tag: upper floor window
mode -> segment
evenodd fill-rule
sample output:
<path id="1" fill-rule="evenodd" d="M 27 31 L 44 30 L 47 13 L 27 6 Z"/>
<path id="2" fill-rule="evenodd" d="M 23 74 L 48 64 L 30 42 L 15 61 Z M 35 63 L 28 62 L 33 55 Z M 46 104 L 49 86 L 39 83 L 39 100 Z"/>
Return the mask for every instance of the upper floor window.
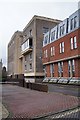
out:
<path id="1" fill-rule="evenodd" d="M 53 47 L 55 46 L 51 47 L 51 56 L 55 55 L 55 47 Z"/>
<path id="2" fill-rule="evenodd" d="M 27 70 L 27 65 L 25 65 L 25 70 Z"/>
<path id="3" fill-rule="evenodd" d="M 29 33 L 30 35 L 31 37 L 32 35 L 32 28 Z"/>
<path id="4" fill-rule="evenodd" d="M 44 58 L 47 58 L 47 50 L 44 50 Z"/>
<path id="5" fill-rule="evenodd" d="M 49 28 L 45 27 L 43 27 L 43 34 L 47 33 L 49 30 Z"/>
<path id="6" fill-rule="evenodd" d="M 77 16 L 75 16 L 75 17 L 71 19 L 70 26 L 71 31 L 72 30 L 77 27 Z"/>
<path id="7" fill-rule="evenodd" d="M 45 52 L 45 56 L 47 59 L 47 49 Z"/>
<path id="8" fill-rule="evenodd" d="M 71 22 L 71 31 L 73 29 L 74 23 L 72 22 L 74 22 L 72 17 Z"/>
<path id="9" fill-rule="evenodd" d="M 74 28 L 78 27 L 77 26 L 77 16 L 75 16 L 74 19 Z"/>
<path id="10" fill-rule="evenodd" d="M 32 53 L 30 53 L 29 56 L 30 60 L 32 60 Z"/>
<path id="11" fill-rule="evenodd" d="M 32 68 L 32 63 L 30 63 L 30 71 Z"/>
<path id="12" fill-rule="evenodd" d="M 77 42 L 76 37 L 75 35 L 72 39 L 71 37 L 71 49 L 76 49 L 77 47 Z"/>
<path id="13" fill-rule="evenodd" d="M 48 35 L 47 35 L 44 40 L 44 44 L 47 44 L 48 39 Z"/>
<path id="14" fill-rule="evenodd" d="M 61 27 L 60 25 L 60 36 L 64 35 L 65 28 L 65 24 L 64 23 Z"/>
<path id="15" fill-rule="evenodd" d="M 61 42 L 60 45 L 60 53 L 64 53 L 64 42 Z"/>
<path id="16" fill-rule="evenodd" d="M 52 42 L 55 38 L 55 29 L 51 34 L 51 40 Z"/>

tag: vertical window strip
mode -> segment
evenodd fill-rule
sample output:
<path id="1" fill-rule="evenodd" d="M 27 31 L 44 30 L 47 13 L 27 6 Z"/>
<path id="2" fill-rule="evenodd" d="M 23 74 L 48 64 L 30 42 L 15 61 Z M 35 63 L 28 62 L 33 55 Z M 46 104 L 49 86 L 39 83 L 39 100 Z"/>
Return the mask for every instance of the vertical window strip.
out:
<path id="1" fill-rule="evenodd" d="M 60 53 L 62 53 L 61 48 L 61 42 L 60 45 Z"/>
<path id="2" fill-rule="evenodd" d="M 64 52 L 64 42 L 62 42 L 62 52 Z"/>
<path id="3" fill-rule="evenodd" d="M 71 38 L 71 49 L 73 49 L 73 38 Z"/>
<path id="4" fill-rule="evenodd" d="M 53 55 L 55 55 L 55 47 L 53 45 Z"/>
<path id="5" fill-rule="evenodd" d="M 53 56 L 53 48 L 51 46 L 51 56 Z"/>
<path id="6" fill-rule="evenodd" d="M 74 48 L 77 48 L 77 44 L 76 35 L 74 38 Z"/>
<path id="7" fill-rule="evenodd" d="M 46 51 L 45 55 L 46 53 L 46 59 L 47 57 L 47 49 Z"/>
<path id="8" fill-rule="evenodd" d="M 74 28 L 78 27 L 77 26 L 77 16 L 75 16 L 74 19 Z"/>
<path id="9" fill-rule="evenodd" d="M 73 58 L 72 63 L 72 71 L 75 71 L 75 62 Z"/>

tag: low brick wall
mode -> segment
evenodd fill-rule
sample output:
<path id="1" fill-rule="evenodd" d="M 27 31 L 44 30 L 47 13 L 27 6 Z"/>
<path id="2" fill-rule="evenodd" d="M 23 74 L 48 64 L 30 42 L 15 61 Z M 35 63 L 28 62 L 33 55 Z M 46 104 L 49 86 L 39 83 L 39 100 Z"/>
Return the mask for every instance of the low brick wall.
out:
<path id="1" fill-rule="evenodd" d="M 24 87 L 24 75 L 22 74 L 15 74 L 17 75 L 8 76 L 4 83 L 6 84 L 6 83 L 14 85 L 18 85 L 19 86 Z"/>
<path id="2" fill-rule="evenodd" d="M 33 90 L 36 90 L 44 92 L 48 92 L 48 86 L 44 84 L 36 83 L 25 83 L 25 87 Z"/>

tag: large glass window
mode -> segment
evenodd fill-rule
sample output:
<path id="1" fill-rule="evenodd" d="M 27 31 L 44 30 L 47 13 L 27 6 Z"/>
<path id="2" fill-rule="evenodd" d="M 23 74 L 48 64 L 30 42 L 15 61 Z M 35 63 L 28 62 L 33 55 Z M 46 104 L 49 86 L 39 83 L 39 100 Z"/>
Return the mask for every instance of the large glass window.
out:
<path id="1" fill-rule="evenodd" d="M 47 35 L 44 40 L 44 44 L 47 44 L 48 40 L 48 35 Z"/>
<path id="2" fill-rule="evenodd" d="M 70 26 L 71 24 L 70 29 L 72 30 L 74 26 L 74 19 L 72 17 L 71 22 L 71 23 Z"/>
<path id="3" fill-rule="evenodd" d="M 69 77 L 75 77 L 75 60 L 73 59 L 74 60 L 69 60 L 68 63 L 68 69 Z"/>
<path id="4" fill-rule="evenodd" d="M 74 19 L 74 28 L 78 27 L 77 26 L 77 16 L 75 16 Z"/>
<path id="5" fill-rule="evenodd" d="M 71 19 L 70 28 L 70 30 L 72 30 L 77 27 L 77 16 L 75 16 L 75 17 Z"/>
<path id="6" fill-rule="evenodd" d="M 47 33 L 49 30 L 49 28 L 45 27 L 43 27 L 43 34 Z"/>
<path id="7" fill-rule="evenodd" d="M 58 65 L 58 75 L 59 77 L 63 77 L 63 62 L 59 62 Z"/>
<path id="8" fill-rule="evenodd" d="M 54 30 L 51 34 L 51 41 L 55 40 L 55 32 Z"/>
<path id="9" fill-rule="evenodd" d="M 65 28 L 65 24 L 64 23 L 61 27 L 60 25 L 60 36 L 64 35 Z"/>
<path id="10" fill-rule="evenodd" d="M 54 64 L 50 64 L 50 71 L 51 77 L 54 77 Z"/>

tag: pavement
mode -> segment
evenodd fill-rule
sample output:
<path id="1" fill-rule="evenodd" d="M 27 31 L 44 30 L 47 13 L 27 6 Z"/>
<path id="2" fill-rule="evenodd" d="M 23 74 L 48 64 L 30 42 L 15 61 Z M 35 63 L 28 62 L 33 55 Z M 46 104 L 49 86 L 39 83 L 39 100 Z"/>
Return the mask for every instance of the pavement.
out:
<path id="1" fill-rule="evenodd" d="M 71 95 L 66 95 L 59 93 L 53 92 L 49 93 L 36 91 L 13 85 L 7 85 L 7 84 L 2 86 L 2 100 L 5 107 L 8 110 L 9 116 L 7 117 L 12 118 L 25 118 L 34 119 L 38 118 L 36 119 L 43 117 L 56 114 L 59 114 L 60 112 L 69 111 L 69 110 L 77 108 L 79 105 L 80 107 L 80 97 L 70 96 Z"/>

